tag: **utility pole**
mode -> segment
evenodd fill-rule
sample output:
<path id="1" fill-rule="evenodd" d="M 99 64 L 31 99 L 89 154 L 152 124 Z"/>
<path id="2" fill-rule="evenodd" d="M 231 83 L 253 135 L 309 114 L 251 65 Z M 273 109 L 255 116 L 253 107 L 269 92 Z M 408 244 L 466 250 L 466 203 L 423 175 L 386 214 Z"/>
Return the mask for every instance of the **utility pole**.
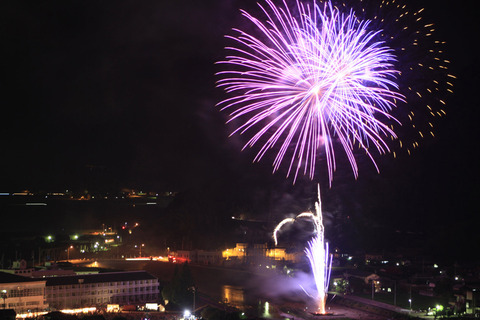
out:
<path id="1" fill-rule="evenodd" d="M 196 290 L 195 286 L 193 286 L 187 289 L 192 290 L 193 294 L 193 304 L 192 313 L 191 313 L 194 317 L 196 305 Z"/>
<path id="2" fill-rule="evenodd" d="M 371 284 L 372 282 L 371 295 L 371 299 L 374 300 L 374 290 L 375 288 L 374 281 L 372 278 L 371 282 L 372 280 Z"/>
<path id="3" fill-rule="evenodd" d="M 196 291 L 195 287 L 191 287 L 193 288 L 193 305 L 192 314 L 196 313 L 195 312 L 196 304 L 195 306 L 196 302 Z"/>
<path id="4" fill-rule="evenodd" d="M 394 306 L 396 306 L 396 280 L 394 280 Z"/>

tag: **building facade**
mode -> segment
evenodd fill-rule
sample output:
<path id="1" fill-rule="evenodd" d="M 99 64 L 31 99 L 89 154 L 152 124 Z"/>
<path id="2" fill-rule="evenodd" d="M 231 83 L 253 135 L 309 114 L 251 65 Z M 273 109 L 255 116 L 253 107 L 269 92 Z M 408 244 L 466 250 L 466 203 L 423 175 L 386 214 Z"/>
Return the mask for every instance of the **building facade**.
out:
<path id="1" fill-rule="evenodd" d="M 249 246 L 247 243 L 236 243 L 236 247 L 227 249 L 222 252 L 222 257 L 226 260 L 235 260 L 239 262 L 261 263 L 269 260 L 272 261 L 287 261 L 296 263 L 300 261 L 304 257 L 304 253 L 302 252 L 287 253 L 286 248 L 277 247 L 271 248 L 268 247 L 267 244 L 254 244 Z"/>
<path id="2" fill-rule="evenodd" d="M 117 304 L 121 305 L 140 304 L 151 302 L 157 302 L 159 298 L 159 283 L 157 278 L 144 271 L 132 271 L 128 272 L 118 272 L 93 274 L 47 278 L 46 283 L 46 299 L 51 309 L 59 310 L 86 307 L 104 307 L 108 304 Z"/>
<path id="3" fill-rule="evenodd" d="M 48 304 L 45 299 L 46 279 L 32 279 L 21 276 L 3 272 L 0 272 L 0 296 L 2 305 L 2 309 L 13 309 L 18 314 L 30 312 L 38 312 L 46 310 L 48 308 Z"/>

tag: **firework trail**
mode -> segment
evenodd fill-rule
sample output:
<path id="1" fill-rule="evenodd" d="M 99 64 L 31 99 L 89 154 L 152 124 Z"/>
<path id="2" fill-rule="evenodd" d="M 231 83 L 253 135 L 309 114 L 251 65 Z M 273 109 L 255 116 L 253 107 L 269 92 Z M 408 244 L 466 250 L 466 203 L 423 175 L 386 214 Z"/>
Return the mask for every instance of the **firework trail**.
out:
<path id="1" fill-rule="evenodd" d="M 332 259 L 329 250 L 328 244 L 325 240 L 324 233 L 323 219 L 321 207 L 320 193 L 320 189 L 318 186 L 318 200 L 315 204 L 315 213 L 307 212 L 297 215 L 295 219 L 291 218 L 284 219 L 283 221 L 278 224 L 274 231 L 273 236 L 276 246 L 278 243 L 278 239 L 277 234 L 285 224 L 295 222 L 296 219 L 305 218 L 311 219 L 314 225 L 314 237 L 309 241 L 305 252 L 309 260 L 314 277 L 317 293 L 316 302 L 317 300 L 318 313 L 325 314 L 326 312 L 325 306 L 330 277 Z"/>

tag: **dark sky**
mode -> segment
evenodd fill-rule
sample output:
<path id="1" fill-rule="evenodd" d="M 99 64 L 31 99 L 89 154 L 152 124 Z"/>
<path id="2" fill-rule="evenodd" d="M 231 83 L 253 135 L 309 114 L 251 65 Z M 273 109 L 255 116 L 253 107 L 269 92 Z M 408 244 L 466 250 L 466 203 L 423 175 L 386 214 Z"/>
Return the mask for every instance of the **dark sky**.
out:
<path id="1" fill-rule="evenodd" d="M 0 5 L 2 50 L 1 100 L 3 113 L 1 119 L 2 153 L 0 167 L 0 191 L 86 189 L 113 190 L 126 187 L 154 190 L 168 189 L 181 191 L 211 183 L 222 188 L 254 196 L 256 190 L 264 191 L 253 202 L 268 202 L 270 210 L 282 215 L 284 205 L 292 210 L 311 206 L 316 182 L 301 178 L 295 185 L 281 173 L 272 175 L 270 163 L 251 164 L 253 153 L 240 151 L 242 142 L 240 137 L 227 138 L 230 128 L 224 125 L 226 115 L 219 112 L 215 105 L 222 97 L 222 92 L 215 87 L 216 62 L 224 57 L 225 34 L 242 23 L 238 8 L 255 8 L 255 1 L 214 0 L 200 1 L 5 1 Z M 348 166 L 340 167 L 331 190 L 323 177 L 321 181 L 325 206 L 331 214 L 341 210 L 343 216 L 356 216 L 360 220 L 412 230 L 419 226 L 422 232 L 430 225 L 438 232 L 448 232 L 446 226 L 454 225 L 457 230 L 466 230 L 460 245 L 474 247 L 479 195 L 478 134 L 478 59 L 476 50 L 479 25 L 472 2 L 456 6 L 439 1 L 423 1 L 440 34 L 447 40 L 452 63 L 452 72 L 458 76 L 454 95 L 449 101 L 446 118 L 439 122 L 436 136 L 410 157 L 395 159 L 384 157 L 378 160 L 381 171 L 378 175 L 369 163 L 360 163 L 360 178 L 355 182 Z M 449 234 L 444 242 L 457 241 L 458 233 Z"/>

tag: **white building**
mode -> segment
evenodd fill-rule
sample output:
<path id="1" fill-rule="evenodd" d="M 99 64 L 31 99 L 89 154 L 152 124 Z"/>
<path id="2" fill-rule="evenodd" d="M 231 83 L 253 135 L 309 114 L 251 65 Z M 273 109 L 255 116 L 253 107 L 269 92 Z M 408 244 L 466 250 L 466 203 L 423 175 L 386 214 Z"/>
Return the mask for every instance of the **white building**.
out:
<path id="1" fill-rule="evenodd" d="M 159 297 L 159 283 L 157 278 L 150 274 L 144 271 L 131 271 L 127 272 L 117 272 L 81 275 L 46 278 L 46 299 L 50 307 L 58 310 L 85 307 L 98 307 L 113 303 L 122 305 L 137 304 L 143 304 L 149 302 L 157 302 Z"/>
<path id="2" fill-rule="evenodd" d="M 17 314 L 29 312 L 38 312 L 43 311 L 48 308 L 48 304 L 45 299 L 46 279 L 34 279 L 8 273 L 0 272 L 0 294 L 2 308 L 10 309 L 14 309 Z"/>

